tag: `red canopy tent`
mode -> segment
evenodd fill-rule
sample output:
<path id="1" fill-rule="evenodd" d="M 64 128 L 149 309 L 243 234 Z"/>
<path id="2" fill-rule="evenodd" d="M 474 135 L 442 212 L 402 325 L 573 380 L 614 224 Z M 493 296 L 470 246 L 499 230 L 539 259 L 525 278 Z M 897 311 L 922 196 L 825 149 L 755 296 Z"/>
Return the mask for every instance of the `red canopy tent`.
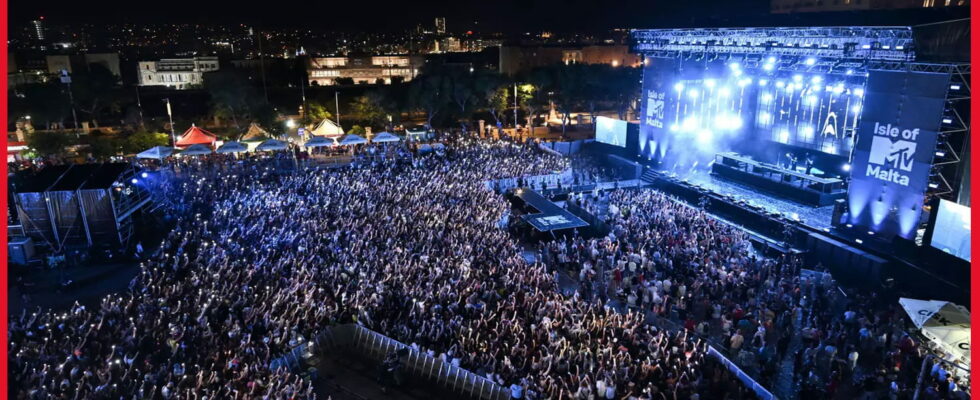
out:
<path id="1" fill-rule="evenodd" d="M 217 139 L 216 135 L 193 125 L 177 140 L 176 146 L 181 148 L 190 146 L 196 144 L 203 144 L 213 146 Z"/>

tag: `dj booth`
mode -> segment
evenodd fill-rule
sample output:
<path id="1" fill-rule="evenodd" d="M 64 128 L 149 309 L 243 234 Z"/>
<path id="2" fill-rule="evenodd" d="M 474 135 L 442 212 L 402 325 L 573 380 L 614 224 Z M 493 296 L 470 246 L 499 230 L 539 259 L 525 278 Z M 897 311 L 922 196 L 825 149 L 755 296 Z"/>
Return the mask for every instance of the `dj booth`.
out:
<path id="1" fill-rule="evenodd" d="M 818 207 L 832 205 L 836 200 L 845 198 L 846 194 L 843 180 L 836 178 L 824 178 L 798 171 L 762 162 L 730 152 L 716 154 L 712 169 L 712 174 L 757 188 L 801 203 Z"/>

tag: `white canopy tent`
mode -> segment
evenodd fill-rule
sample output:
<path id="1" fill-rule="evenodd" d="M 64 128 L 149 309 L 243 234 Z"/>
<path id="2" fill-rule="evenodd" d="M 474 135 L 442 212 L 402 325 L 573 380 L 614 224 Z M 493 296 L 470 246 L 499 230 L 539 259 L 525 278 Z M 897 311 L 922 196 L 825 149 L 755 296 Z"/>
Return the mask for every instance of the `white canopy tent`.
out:
<path id="1" fill-rule="evenodd" d="M 332 121 L 328 119 L 324 119 L 318 123 L 311 129 L 310 134 L 316 136 L 324 136 L 330 138 L 334 138 L 339 137 L 344 135 L 343 129 Z"/>
<path id="2" fill-rule="evenodd" d="M 137 158 L 150 159 L 156 159 L 160 160 L 169 156 L 173 154 L 174 148 L 166 146 L 156 146 L 146 150 L 137 154 Z"/>
<path id="3" fill-rule="evenodd" d="M 213 153 L 212 152 L 211 148 L 205 145 L 201 144 L 195 144 L 188 147 L 177 155 L 184 156 L 190 156 L 205 155 Z"/>
<path id="4" fill-rule="evenodd" d="M 371 142 L 377 143 L 396 142 L 403 140 L 398 136 L 392 133 L 388 132 L 381 132 L 371 138 Z"/>
<path id="5" fill-rule="evenodd" d="M 248 150 L 248 147 L 240 142 L 235 141 L 231 141 L 225 143 L 218 148 L 216 152 L 221 154 L 234 153 L 244 152 Z"/>
<path id="6" fill-rule="evenodd" d="M 352 145 L 363 144 L 368 143 L 366 139 L 360 136 L 353 134 L 348 134 L 342 138 L 337 141 L 337 145 Z"/>
<path id="7" fill-rule="evenodd" d="M 919 328 L 923 335 L 953 357 L 958 362 L 969 365 L 970 359 L 970 311 L 963 307 L 947 301 L 929 300 L 921 300 L 905 298 L 900 298 L 899 302 L 905 310 L 914 324 Z"/>
<path id="8" fill-rule="evenodd" d="M 287 145 L 283 142 L 278 140 L 272 139 L 264 141 L 256 147 L 256 151 L 278 151 L 287 150 Z"/>
<path id="9" fill-rule="evenodd" d="M 327 147 L 335 145 L 335 141 L 322 136 L 316 136 L 304 143 L 304 147 Z"/>

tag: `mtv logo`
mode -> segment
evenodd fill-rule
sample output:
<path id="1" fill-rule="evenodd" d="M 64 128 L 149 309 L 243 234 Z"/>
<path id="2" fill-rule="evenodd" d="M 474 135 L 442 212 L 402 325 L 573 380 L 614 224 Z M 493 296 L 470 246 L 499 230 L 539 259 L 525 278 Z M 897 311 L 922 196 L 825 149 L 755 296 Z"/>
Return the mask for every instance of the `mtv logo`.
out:
<path id="1" fill-rule="evenodd" d="M 647 117 L 655 117 L 661 120 L 664 116 L 664 110 L 665 106 L 663 100 L 657 100 L 652 98 L 648 100 L 647 109 Z"/>
<path id="2" fill-rule="evenodd" d="M 900 140 L 892 141 L 889 137 L 875 136 L 872 141 L 869 159 L 869 163 L 882 165 L 886 165 L 906 171 L 911 171 L 917 144 L 911 141 Z"/>

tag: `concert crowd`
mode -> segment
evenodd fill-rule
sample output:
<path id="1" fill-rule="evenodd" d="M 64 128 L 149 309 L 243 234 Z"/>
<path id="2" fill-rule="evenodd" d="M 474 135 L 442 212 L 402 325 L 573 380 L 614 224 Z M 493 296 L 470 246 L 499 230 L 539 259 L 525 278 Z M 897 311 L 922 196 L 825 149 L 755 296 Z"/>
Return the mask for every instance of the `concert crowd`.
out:
<path id="1" fill-rule="evenodd" d="M 145 260 L 127 292 L 106 296 L 98 307 L 75 306 L 63 312 L 41 310 L 11 316 L 9 351 L 13 399 L 316 399 L 312 381 L 285 368 L 270 369 L 271 362 L 334 324 L 356 323 L 479 374 L 509 389 L 514 398 L 591 399 L 752 399 L 747 389 L 706 354 L 709 341 L 722 339 L 738 359 L 765 366 L 789 356 L 786 332 L 803 328 L 805 350 L 798 351 L 799 374 L 823 385 L 864 370 L 895 396 L 908 389 L 903 366 L 916 363 L 916 345 L 893 333 L 898 313 L 872 313 L 859 306 L 834 314 L 828 304 L 830 287 L 798 278 L 799 264 L 793 260 L 772 260 L 752 254 L 743 233 L 653 191 L 614 191 L 609 200 L 620 213 L 608 217 L 614 228 L 610 239 L 577 239 L 550 243 L 534 263 L 523 258 L 521 244 L 500 225 L 510 206 L 486 184 L 487 180 L 547 174 L 569 168 L 568 160 L 517 143 L 451 139 L 445 151 L 424 156 L 372 158 L 353 167 L 277 172 L 289 153 L 274 158 L 180 163 L 161 185 L 176 226 Z M 581 289 L 563 296 L 554 277 L 559 270 L 572 270 L 581 277 Z M 853 349 L 860 352 L 861 369 L 833 364 Z M 629 307 L 620 311 L 597 300 L 609 295 L 624 298 Z M 667 329 L 659 319 L 679 321 L 686 330 Z"/>

